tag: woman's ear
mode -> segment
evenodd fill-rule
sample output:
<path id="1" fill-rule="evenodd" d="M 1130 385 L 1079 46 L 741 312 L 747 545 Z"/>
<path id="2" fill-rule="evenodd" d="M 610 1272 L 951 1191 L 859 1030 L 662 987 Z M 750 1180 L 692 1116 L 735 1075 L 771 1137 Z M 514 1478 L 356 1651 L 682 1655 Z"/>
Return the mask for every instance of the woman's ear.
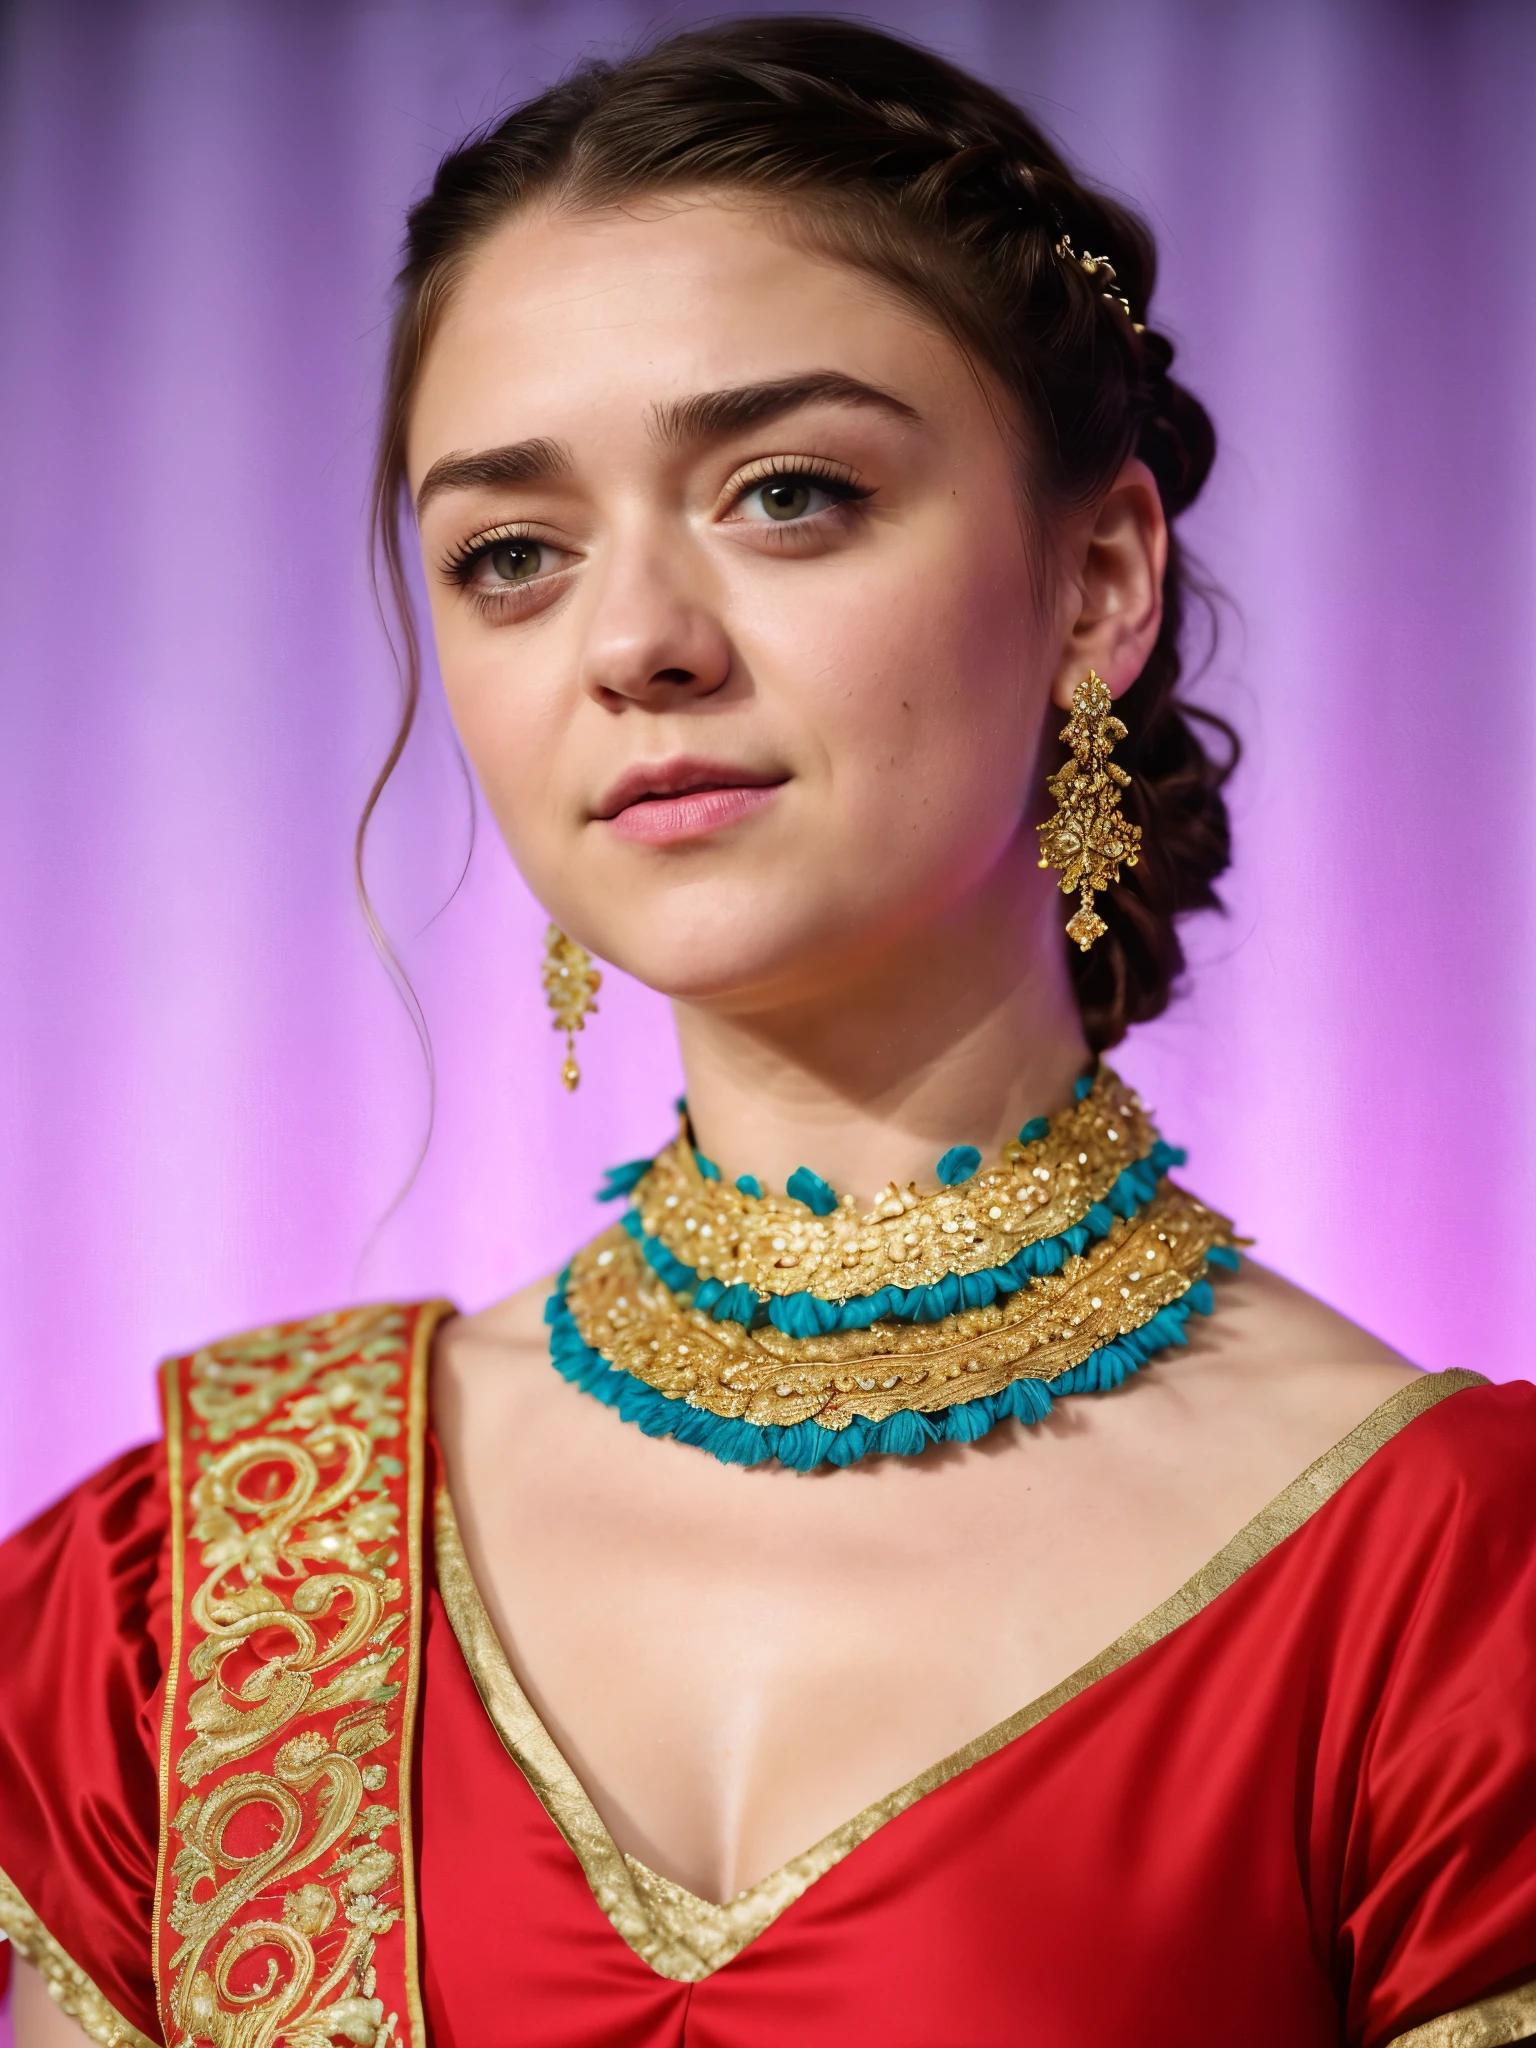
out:
<path id="1" fill-rule="evenodd" d="M 1155 479 L 1145 463 L 1134 456 L 1125 462 L 1090 520 L 1073 535 L 1073 557 L 1064 565 L 1068 597 L 1076 597 L 1076 614 L 1067 619 L 1060 661 L 1052 686 L 1052 700 L 1063 709 L 1069 709 L 1074 691 L 1089 670 L 1096 670 L 1117 697 L 1136 680 L 1150 655 L 1162 621 L 1164 575 L 1168 550 L 1168 529 Z"/>

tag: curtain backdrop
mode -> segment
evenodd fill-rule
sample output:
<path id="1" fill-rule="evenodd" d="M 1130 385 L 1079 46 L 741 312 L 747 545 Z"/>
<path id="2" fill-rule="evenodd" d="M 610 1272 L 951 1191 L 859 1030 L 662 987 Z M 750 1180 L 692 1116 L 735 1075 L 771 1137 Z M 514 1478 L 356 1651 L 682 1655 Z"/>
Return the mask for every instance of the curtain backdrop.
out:
<path id="1" fill-rule="evenodd" d="M 427 1099 L 418 1046 L 366 942 L 349 883 L 349 833 L 393 719 L 393 688 L 364 573 L 362 503 L 386 300 L 403 208 L 461 132 L 554 79 L 576 58 L 719 10 L 594 1 L 14 0 L 3 16 L 0 98 L 0 521 L 0 1099 L 6 1206 L 0 1221 L 0 1526 L 11 1526 L 103 1458 L 154 1430 L 153 1359 L 220 1332 L 365 1296 L 445 1292 L 473 1306 L 552 1267 L 594 1224 L 598 1171 L 666 1134 L 678 1075 L 664 1005 L 614 974 L 584 1044 L 581 1094 L 565 1099 L 536 975 L 543 920 L 486 827 L 458 892 L 470 815 L 443 713 L 432 710 L 384 807 L 374 847 L 376 890 L 428 1010 L 439 1068 L 436 1135 L 409 1198 L 385 1215 L 420 1141 Z M 1230 916 L 1193 928 L 1194 991 L 1121 1058 L 1191 1154 L 1189 1181 L 1258 1238 L 1258 1254 L 1430 1366 L 1529 1373 L 1536 1267 L 1532 569 L 1536 11 L 1525 5 L 1205 0 L 871 0 L 856 11 L 918 36 L 1019 96 L 1096 176 L 1150 212 L 1166 254 L 1157 316 L 1220 425 L 1224 454 L 1190 535 L 1233 605 L 1205 691 L 1246 734 Z"/>

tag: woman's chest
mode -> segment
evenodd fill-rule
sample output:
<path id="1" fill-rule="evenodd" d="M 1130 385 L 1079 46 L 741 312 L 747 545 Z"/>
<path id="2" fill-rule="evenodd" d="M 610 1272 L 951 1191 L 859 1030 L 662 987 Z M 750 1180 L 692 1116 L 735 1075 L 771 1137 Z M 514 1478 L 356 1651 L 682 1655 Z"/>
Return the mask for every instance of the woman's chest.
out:
<path id="1" fill-rule="evenodd" d="M 1193 1496 L 1153 1461 L 1123 1459 L 1112 1427 L 1012 1436 L 949 1463 L 899 1460 L 818 1476 L 724 1468 L 688 1449 L 650 1442 L 590 1405 L 598 1426 L 591 1439 L 545 1432 L 499 1469 L 499 1486 L 473 1486 L 474 1515 L 465 1517 L 474 1573 L 521 1683 L 621 1847 L 704 1898 L 730 1897 L 1074 1673 L 1200 1569 L 1253 1504 L 1225 1500 L 1219 1488 Z M 473 1449 L 465 1447 L 464 1477 L 474 1480 Z"/>
<path id="2" fill-rule="evenodd" d="M 586 2039 L 656 2048 L 766 2048 L 792 2037 L 800 2048 L 878 2040 L 882 2048 L 1120 2047 L 1124 2043 L 1308 2048 L 1339 2038 L 1326 1932 L 1313 1918 L 1320 1863 L 1296 1840 L 1297 1751 L 1288 1689 L 1281 1674 L 1218 1659 L 1202 1673 L 1180 1644 L 1102 1672 L 1040 1711 L 862 1813 L 721 1908 L 688 1894 L 617 1851 L 569 1770 L 522 1739 L 514 1762 L 459 1662 L 440 1612 L 429 1623 L 421 1757 L 421 1891 L 428 2014 L 436 2039 L 491 2039 L 493 2015 L 515 2013 L 526 2048 Z"/>

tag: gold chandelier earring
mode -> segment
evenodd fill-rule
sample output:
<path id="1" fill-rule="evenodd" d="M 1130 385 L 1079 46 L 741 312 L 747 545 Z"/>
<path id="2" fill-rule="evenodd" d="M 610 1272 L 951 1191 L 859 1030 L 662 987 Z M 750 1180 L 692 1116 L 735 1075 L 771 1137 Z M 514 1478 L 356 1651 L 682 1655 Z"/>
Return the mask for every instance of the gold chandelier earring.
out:
<path id="1" fill-rule="evenodd" d="M 1063 894 L 1080 893 L 1080 906 L 1064 927 L 1085 953 L 1109 928 L 1093 907 L 1094 895 L 1120 879 L 1120 866 L 1135 867 L 1142 838 L 1141 828 L 1121 814 L 1121 791 L 1132 783 L 1130 775 L 1110 758 L 1114 746 L 1129 735 L 1127 726 L 1113 714 L 1111 692 L 1092 669 L 1074 690 L 1071 716 L 1059 735 L 1073 755 L 1046 783 L 1058 807 L 1054 815 L 1038 826 L 1041 848 L 1040 868 L 1060 870 Z"/>
<path id="2" fill-rule="evenodd" d="M 541 977 L 548 1005 L 553 1014 L 554 1028 L 566 1035 L 566 1053 L 560 1076 L 567 1091 L 575 1091 L 581 1075 L 574 1053 L 575 1034 L 583 1029 L 588 1015 L 596 1013 L 596 997 L 602 978 L 585 949 L 552 923 L 547 929 Z"/>

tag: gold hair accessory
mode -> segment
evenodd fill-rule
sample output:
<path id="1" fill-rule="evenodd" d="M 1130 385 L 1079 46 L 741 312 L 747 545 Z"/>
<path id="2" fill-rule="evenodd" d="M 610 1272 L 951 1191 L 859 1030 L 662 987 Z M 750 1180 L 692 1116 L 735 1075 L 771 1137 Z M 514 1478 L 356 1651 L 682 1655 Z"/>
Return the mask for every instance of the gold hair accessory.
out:
<path id="1" fill-rule="evenodd" d="M 1128 297 L 1118 284 L 1116 270 L 1107 258 L 1098 257 L 1086 252 L 1080 255 L 1074 250 L 1069 236 L 1064 234 L 1054 248 L 1056 255 L 1063 260 L 1074 264 L 1092 279 L 1101 282 L 1105 288 L 1100 292 L 1103 299 L 1121 310 L 1138 335 L 1146 332 L 1144 324 L 1136 321 Z"/>
<path id="2" fill-rule="evenodd" d="M 1109 758 L 1114 746 L 1128 735 L 1128 728 L 1112 711 L 1111 691 L 1092 669 L 1074 691 L 1071 716 L 1058 737 L 1072 749 L 1072 757 L 1046 783 L 1059 808 L 1052 817 L 1038 826 L 1041 846 L 1040 867 L 1060 870 L 1062 894 L 1080 893 L 1080 907 L 1065 927 L 1085 953 L 1108 928 L 1093 908 L 1093 897 L 1120 878 L 1120 866 L 1135 867 L 1142 836 L 1141 828 L 1121 815 L 1121 791 L 1131 783 L 1129 774 Z"/>
<path id="3" fill-rule="evenodd" d="M 584 1028 L 586 1017 L 596 1011 L 596 997 L 602 978 L 585 949 L 552 923 L 547 929 L 541 977 L 548 1005 L 554 1016 L 554 1028 L 565 1033 L 566 1053 L 560 1075 L 566 1090 L 575 1091 L 581 1078 L 574 1052 L 574 1035 Z"/>

